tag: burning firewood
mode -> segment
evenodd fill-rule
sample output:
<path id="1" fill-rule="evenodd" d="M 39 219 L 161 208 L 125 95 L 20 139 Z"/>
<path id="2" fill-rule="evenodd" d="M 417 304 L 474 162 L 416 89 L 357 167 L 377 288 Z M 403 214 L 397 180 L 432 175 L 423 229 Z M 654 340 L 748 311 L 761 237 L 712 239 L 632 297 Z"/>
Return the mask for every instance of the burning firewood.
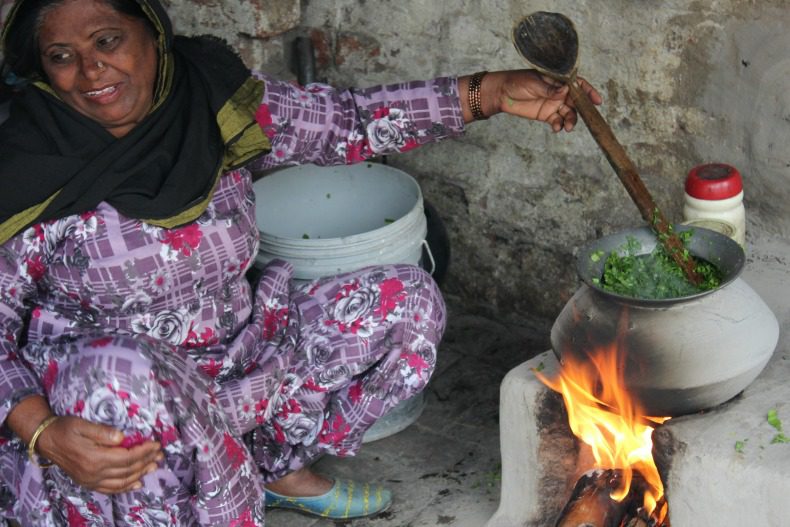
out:
<path id="1" fill-rule="evenodd" d="M 611 497 L 623 484 L 623 471 L 614 469 L 595 469 L 587 472 L 578 479 L 568 501 L 558 517 L 555 527 L 670 527 L 668 519 L 661 521 L 647 513 L 642 505 L 643 496 L 649 485 L 639 472 L 633 472 L 630 490 L 623 500 L 618 501 Z M 657 512 L 666 508 L 666 498 L 662 496 L 656 507 Z"/>
<path id="2" fill-rule="evenodd" d="M 670 525 L 667 521 L 659 524 L 655 519 L 646 519 L 642 513 L 638 516 L 632 517 L 626 520 L 622 527 L 670 527 Z"/>
<path id="3" fill-rule="evenodd" d="M 622 527 L 670 527 L 669 519 L 667 518 L 661 521 L 651 515 L 649 518 L 644 509 L 640 507 L 633 515 L 627 513 Z M 667 502 L 663 501 L 658 504 L 659 511 Z"/>
<path id="4" fill-rule="evenodd" d="M 571 497 L 561 512 L 554 527 L 619 527 L 627 510 L 629 505 L 625 500 L 618 502 L 611 498 L 611 494 L 620 487 L 622 475 L 619 471 L 598 469 L 587 472 L 580 477 L 571 493 Z"/>
<path id="5" fill-rule="evenodd" d="M 623 378 L 624 365 L 621 345 L 615 345 L 586 352 L 587 361 L 571 354 L 563 357 L 561 370 L 556 378 L 550 379 L 537 373 L 542 382 L 561 394 L 567 410 L 569 424 L 573 434 L 591 449 L 595 470 L 586 473 L 577 480 L 570 499 L 561 512 L 554 527 L 669 527 L 668 512 L 663 483 L 652 455 L 652 435 L 655 425 L 664 422 L 669 417 L 646 417 L 638 401 L 626 390 Z M 590 465 L 585 464 L 577 468 L 582 469 Z"/>

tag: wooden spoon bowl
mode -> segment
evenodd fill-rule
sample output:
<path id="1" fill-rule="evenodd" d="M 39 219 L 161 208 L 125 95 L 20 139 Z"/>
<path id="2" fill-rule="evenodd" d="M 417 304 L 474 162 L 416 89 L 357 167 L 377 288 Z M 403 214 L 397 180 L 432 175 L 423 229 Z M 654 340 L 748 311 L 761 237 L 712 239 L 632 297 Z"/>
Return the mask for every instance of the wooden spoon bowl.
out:
<path id="1" fill-rule="evenodd" d="M 527 16 L 516 25 L 513 31 L 513 41 L 520 54 L 529 62 L 544 72 L 549 72 L 554 76 L 559 76 L 565 79 L 570 79 L 575 73 L 577 66 L 579 45 L 577 33 L 571 20 L 562 14 L 540 11 Z"/>

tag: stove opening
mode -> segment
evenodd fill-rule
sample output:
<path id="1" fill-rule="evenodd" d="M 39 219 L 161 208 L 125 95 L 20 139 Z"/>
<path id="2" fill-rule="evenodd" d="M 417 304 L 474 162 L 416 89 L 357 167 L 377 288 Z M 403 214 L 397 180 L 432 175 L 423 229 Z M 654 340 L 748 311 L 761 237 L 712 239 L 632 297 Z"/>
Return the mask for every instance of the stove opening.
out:
<path id="1" fill-rule="evenodd" d="M 626 388 L 623 376 L 626 351 L 621 338 L 609 345 L 588 350 L 584 353 L 563 353 L 559 373 L 551 378 L 538 371 L 535 372 L 542 383 L 562 395 L 568 415 L 568 423 L 574 435 L 585 447 L 588 459 L 576 470 L 581 474 L 555 525 L 559 527 L 669 527 L 669 510 L 661 478 L 653 458 L 652 432 L 656 427 L 670 418 L 644 415 L 639 402 Z M 578 359 L 585 354 L 586 360 Z"/>

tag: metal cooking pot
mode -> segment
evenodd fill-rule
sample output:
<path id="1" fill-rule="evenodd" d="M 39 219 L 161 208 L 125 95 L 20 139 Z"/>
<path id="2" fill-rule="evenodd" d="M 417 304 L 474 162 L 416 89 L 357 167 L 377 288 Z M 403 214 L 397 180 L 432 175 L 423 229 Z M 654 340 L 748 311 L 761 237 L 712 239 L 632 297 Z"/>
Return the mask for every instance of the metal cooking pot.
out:
<path id="1" fill-rule="evenodd" d="M 601 252 L 606 255 L 612 252 L 625 256 L 625 245 L 630 237 L 641 243 L 641 248 L 636 255 L 646 255 L 652 253 L 658 242 L 655 233 L 648 226 L 619 232 L 599 239 L 582 248 L 577 257 L 577 272 L 582 280 L 589 286 L 598 291 L 631 304 L 651 305 L 655 306 L 670 305 L 708 295 L 715 290 L 708 290 L 681 297 L 666 299 L 640 299 L 629 297 L 606 291 L 592 280 L 601 278 L 604 272 L 605 258 L 593 258 L 593 254 Z M 722 234 L 712 230 L 682 225 L 674 225 L 675 232 L 693 232 L 687 246 L 692 255 L 707 261 L 716 266 L 723 275 L 719 289 L 734 281 L 740 274 L 745 263 L 744 251 L 737 242 Z"/>
<path id="2" fill-rule="evenodd" d="M 621 251 L 630 236 L 642 242 L 642 254 L 651 253 L 657 242 L 654 232 L 647 227 L 623 231 L 594 241 L 579 252 L 576 269 L 584 283 L 564 307 L 551 329 L 552 348 L 560 360 L 569 353 L 580 359 L 618 342 L 624 349 L 624 378 L 627 390 L 640 402 L 645 415 L 677 416 L 709 408 L 727 401 L 745 389 L 759 374 L 768 362 L 778 342 L 779 326 L 775 316 L 755 291 L 739 277 L 745 262 L 743 249 L 734 241 L 716 231 L 695 227 L 688 247 L 692 254 L 717 266 L 723 274 L 722 284 L 716 289 L 671 299 L 637 299 L 605 291 L 592 280 L 602 276 L 605 258 L 590 258 L 596 251 Z M 689 231 L 689 227 L 676 225 L 676 231 Z"/>

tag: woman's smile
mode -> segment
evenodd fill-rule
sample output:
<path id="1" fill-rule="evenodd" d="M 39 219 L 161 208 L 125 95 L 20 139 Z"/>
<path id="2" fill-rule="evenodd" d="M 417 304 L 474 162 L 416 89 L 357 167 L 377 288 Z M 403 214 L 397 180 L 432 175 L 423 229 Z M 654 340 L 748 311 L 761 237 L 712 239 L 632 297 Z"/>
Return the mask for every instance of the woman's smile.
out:
<path id="1" fill-rule="evenodd" d="M 104 105 L 109 104 L 117 100 L 121 92 L 121 87 L 119 83 L 102 88 L 85 92 L 84 91 L 84 96 L 93 103 Z"/>

